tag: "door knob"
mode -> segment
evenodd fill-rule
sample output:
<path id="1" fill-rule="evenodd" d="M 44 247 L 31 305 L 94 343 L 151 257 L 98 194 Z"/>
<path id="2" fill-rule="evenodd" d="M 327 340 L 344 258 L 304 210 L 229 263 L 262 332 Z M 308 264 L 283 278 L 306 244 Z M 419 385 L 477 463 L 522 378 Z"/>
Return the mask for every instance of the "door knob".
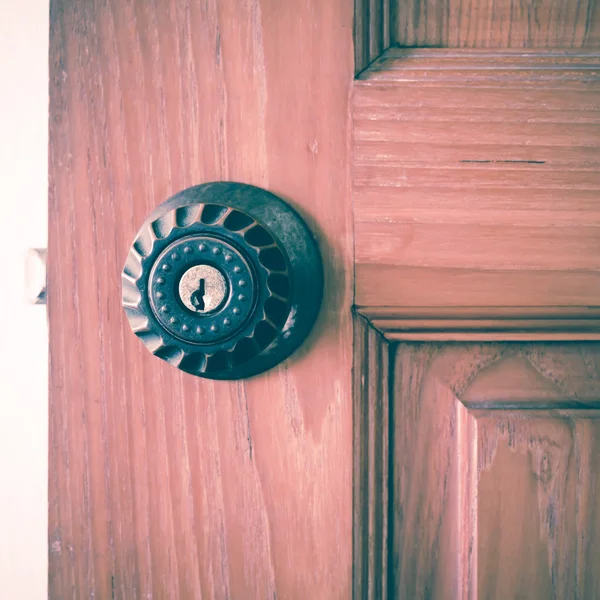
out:
<path id="1" fill-rule="evenodd" d="M 289 356 L 307 336 L 318 314 L 323 294 L 323 269 L 317 243 L 303 220 L 290 206 L 266 190 L 240 183 L 219 182 L 200 185 L 186 189 L 162 203 L 145 221 L 131 246 L 122 274 L 122 301 L 131 329 L 154 355 L 191 374 L 212 379 L 237 379 L 254 375 L 271 368 Z"/>

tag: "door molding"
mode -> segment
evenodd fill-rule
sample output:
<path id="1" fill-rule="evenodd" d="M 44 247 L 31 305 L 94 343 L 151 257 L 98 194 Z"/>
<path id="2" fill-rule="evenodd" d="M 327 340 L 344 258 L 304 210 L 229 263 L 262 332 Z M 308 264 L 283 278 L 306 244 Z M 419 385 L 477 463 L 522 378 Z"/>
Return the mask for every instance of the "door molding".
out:
<path id="1" fill-rule="evenodd" d="M 393 520 L 389 518 L 393 478 L 392 474 L 393 462 L 392 458 L 393 442 L 390 438 L 393 433 L 391 413 L 393 406 L 391 399 L 393 391 L 393 345 L 364 316 L 354 312 L 354 358 L 353 377 L 354 381 L 353 432 L 353 599 L 387 598 L 391 571 L 387 565 L 391 557 L 388 541 L 394 538 L 391 529 Z"/>
<path id="2" fill-rule="evenodd" d="M 369 326 L 376 330 L 388 341 L 581 341 L 600 340 L 600 307 L 568 306 L 513 307 L 509 306 L 489 307 L 424 307 L 414 308 L 383 306 L 357 307 L 356 312 L 367 320 Z"/>
<path id="3" fill-rule="evenodd" d="M 383 54 L 391 46 L 391 21 L 393 6 L 393 0 L 355 0 L 354 9 L 354 41 L 355 75 L 357 75 Z"/>

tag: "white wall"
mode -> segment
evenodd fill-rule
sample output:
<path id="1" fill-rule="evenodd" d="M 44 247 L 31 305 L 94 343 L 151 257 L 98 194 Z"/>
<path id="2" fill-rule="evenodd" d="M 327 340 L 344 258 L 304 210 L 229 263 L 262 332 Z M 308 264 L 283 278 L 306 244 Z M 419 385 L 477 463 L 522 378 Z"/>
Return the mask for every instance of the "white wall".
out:
<path id="1" fill-rule="evenodd" d="M 40 600 L 47 597 L 47 431 L 48 427 L 47 390 L 47 328 L 45 307 L 29 305 L 24 300 L 24 258 L 27 247 L 46 247 L 47 226 L 48 12 L 49 0 L 0 0 L 0 484 L 0 598 L 11 600 Z"/>

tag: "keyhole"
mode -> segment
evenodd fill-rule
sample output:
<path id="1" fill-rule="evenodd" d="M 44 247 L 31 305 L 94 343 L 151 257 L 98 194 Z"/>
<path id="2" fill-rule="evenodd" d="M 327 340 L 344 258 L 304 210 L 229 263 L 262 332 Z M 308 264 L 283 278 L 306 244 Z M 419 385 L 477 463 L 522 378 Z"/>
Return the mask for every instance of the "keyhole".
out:
<path id="1" fill-rule="evenodd" d="M 201 278 L 199 281 L 199 286 L 197 290 L 193 292 L 190 298 L 191 303 L 194 307 L 196 311 L 200 312 L 205 310 L 205 302 L 204 298 L 205 292 L 205 279 Z"/>
<path id="2" fill-rule="evenodd" d="M 181 278 L 178 286 L 179 296 L 185 307 L 192 312 L 204 314 L 217 310 L 226 299 L 227 293 L 227 283 L 224 277 L 218 269 L 209 265 L 204 264 L 200 264 L 192 267 L 185 272 Z"/>

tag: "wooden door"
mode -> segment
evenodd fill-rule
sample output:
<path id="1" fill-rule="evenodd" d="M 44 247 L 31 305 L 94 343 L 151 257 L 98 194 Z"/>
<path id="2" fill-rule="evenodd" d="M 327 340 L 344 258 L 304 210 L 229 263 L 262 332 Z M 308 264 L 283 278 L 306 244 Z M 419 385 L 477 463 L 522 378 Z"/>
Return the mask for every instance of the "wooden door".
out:
<path id="1" fill-rule="evenodd" d="M 598 209 L 600 148 L 600 17 L 596 3 L 428 0 L 371 6 L 359 2 L 359 38 L 356 45 L 357 78 L 353 98 L 355 262 L 355 301 L 364 320 L 357 324 L 355 342 L 355 592 L 360 598 L 600 598 L 600 437 L 599 320 L 600 213 Z"/>
<path id="2" fill-rule="evenodd" d="M 600 561 L 598 387 L 600 312 L 598 173 L 600 130 L 600 16 L 594 2 L 372 1 L 180 0 L 53 0 L 51 4 L 49 289 L 50 371 L 49 577 L 51 598 L 583 598 L 600 598 L 600 581 L 593 566 Z M 120 304 L 120 270 L 136 230 L 155 206 L 180 189 L 211 180 L 236 180 L 265 187 L 295 205 L 316 233 L 325 261 L 325 299 L 319 320 L 307 343 L 290 359 L 269 373 L 241 382 L 215 382 L 191 377 L 152 357 L 128 330 Z"/>
<path id="3" fill-rule="evenodd" d="M 352 417 L 351 372 L 351 220 L 348 170 L 349 96 L 352 80 L 352 6 L 349 2 L 211 1 L 55 1 L 51 6 L 50 235 L 49 247 L 50 397 L 50 597 L 55 598 L 135 599 L 258 598 L 348 598 L 351 594 Z M 189 376 L 152 357 L 128 330 L 120 303 L 120 271 L 137 229 L 156 205 L 184 187 L 215 180 L 233 180 L 262 186 L 285 198 L 302 213 L 317 235 L 325 261 L 327 282 L 321 316 L 310 338 L 290 361 L 262 376 L 239 382 L 214 382 Z"/>

